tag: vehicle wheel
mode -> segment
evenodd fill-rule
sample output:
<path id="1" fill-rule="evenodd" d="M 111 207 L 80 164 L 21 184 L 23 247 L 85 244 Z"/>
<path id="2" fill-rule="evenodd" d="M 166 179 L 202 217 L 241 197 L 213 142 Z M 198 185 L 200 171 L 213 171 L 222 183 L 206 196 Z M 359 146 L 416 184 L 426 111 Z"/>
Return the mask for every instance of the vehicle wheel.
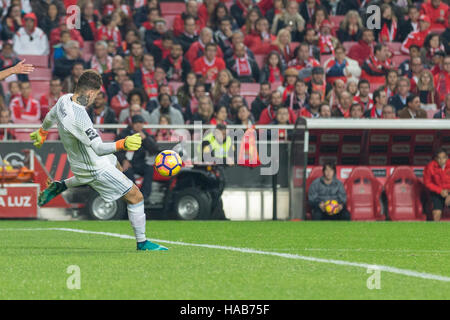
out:
<path id="1" fill-rule="evenodd" d="M 203 191 L 199 189 L 195 188 L 189 188 L 181 191 L 176 195 L 176 197 L 174 209 L 177 219 L 186 220 L 205 220 L 211 218 L 211 201 L 207 194 Z"/>
<path id="2" fill-rule="evenodd" d="M 125 217 L 127 212 L 125 203 L 123 200 L 119 199 L 113 202 L 105 202 L 96 191 L 89 198 L 86 205 L 85 209 L 89 218 L 93 220 L 120 220 Z"/>

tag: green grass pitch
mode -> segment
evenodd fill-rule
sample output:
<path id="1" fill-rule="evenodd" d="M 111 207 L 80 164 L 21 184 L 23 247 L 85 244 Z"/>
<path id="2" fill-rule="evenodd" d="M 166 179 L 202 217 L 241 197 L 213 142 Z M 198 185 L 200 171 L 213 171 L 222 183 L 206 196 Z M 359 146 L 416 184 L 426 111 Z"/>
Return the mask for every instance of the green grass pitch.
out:
<path id="1" fill-rule="evenodd" d="M 46 228 L 67 228 L 132 236 L 132 230 L 128 221 L 102 222 L 87 221 L 63 222 L 29 221 L 1 221 L 0 226 L 0 299 L 258 299 L 450 299 L 450 223 L 403 223 L 383 222 L 369 223 L 347 222 L 219 222 L 147 221 L 147 236 L 152 239 L 168 240 L 175 243 L 159 242 L 171 249 L 166 252 L 137 252 L 133 239 L 100 234 L 53 230 Z M 442 276 L 438 280 L 381 270 L 377 275 L 360 266 L 330 263 L 331 260 L 387 266 L 397 268 L 406 272 Z M 68 266 L 78 266 L 80 271 L 80 289 L 69 289 L 66 282 L 73 274 L 67 272 Z M 379 289 L 368 289 L 368 278 L 376 276 L 369 283 L 379 283 Z M 307 261 L 300 257 L 306 256 L 324 260 Z M 201 247 L 192 244 L 216 245 L 221 247 Z M 241 251 L 231 248 L 247 248 L 259 251 Z M 275 255 L 259 253 L 272 251 Z"/>

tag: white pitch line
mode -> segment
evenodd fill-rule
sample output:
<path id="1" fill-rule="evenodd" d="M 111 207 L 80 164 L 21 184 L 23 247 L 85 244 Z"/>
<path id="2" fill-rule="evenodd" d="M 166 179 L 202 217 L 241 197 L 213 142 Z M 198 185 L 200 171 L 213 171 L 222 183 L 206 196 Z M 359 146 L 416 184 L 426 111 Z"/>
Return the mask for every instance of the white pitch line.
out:
<path id="1" fill-rule="evenodd" d="M 351 262 L 347 261 L 312 257 L 299 255 L 257 250 L 249 248 L 243 248 L 226 246 L 203 244 L 188 243 L 184 242 L 156 239 L 148 239 L 152 241 L 177 245 L 198 247 L 231 251 L 246 253 L 281 257 L 283 258 L 330 264 L 355 267 L 376 270 L 418 278 L 446 282 L 450 282 L 450 277 L 421 272 L 382 265 L 371 264 Z M 6 228 L 0 230 L 1 231 L 61 231 L 109 236 L 124 239 L 136 239 L 132 236 L 114 233 L 93 231 L 79 229 L 65 228 Z"/>

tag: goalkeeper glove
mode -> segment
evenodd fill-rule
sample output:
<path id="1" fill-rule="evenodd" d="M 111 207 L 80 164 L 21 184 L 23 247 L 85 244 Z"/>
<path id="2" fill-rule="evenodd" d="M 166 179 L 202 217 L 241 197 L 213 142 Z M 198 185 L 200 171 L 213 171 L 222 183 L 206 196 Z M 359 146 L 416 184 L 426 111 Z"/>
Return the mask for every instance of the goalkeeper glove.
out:
<path id="1" fill-rule="evenodd" d="M 33 132 L 30 135 L 31 140 L 35 142 L 33 143 L 35 147 L 39 148 L 42 146 L 46 139 L 48 134 L 48 131 L 46 131 L 41 128 L 40 129 Z"/>
<path id="2" fill-rule="evenodd" d="M 116 149 L 119 150 L 134 151 L 138 150 L 141 146 L 142 143 L 142 139 L 139 133 L 130 136 L 128 136 L 124 139 L 123 139 L 116 141 Z"/>

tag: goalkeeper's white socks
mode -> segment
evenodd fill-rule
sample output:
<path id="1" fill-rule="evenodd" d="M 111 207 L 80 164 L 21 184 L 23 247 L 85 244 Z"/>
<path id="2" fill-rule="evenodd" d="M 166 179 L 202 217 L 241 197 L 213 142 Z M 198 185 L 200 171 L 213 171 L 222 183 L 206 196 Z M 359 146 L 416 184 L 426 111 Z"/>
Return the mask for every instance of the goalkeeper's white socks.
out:
<path id="1" fill-rule="evenodd" d="M 146 240 L 145 230 L 146 224 L 146 216 L 144 210 L 144 201 L 142 201 L 136 204 L 129 204 L 127 205 L 128 213 L 129 220 L 131 224 L 134 231 L 137 242 L 141 242 Z"/>

